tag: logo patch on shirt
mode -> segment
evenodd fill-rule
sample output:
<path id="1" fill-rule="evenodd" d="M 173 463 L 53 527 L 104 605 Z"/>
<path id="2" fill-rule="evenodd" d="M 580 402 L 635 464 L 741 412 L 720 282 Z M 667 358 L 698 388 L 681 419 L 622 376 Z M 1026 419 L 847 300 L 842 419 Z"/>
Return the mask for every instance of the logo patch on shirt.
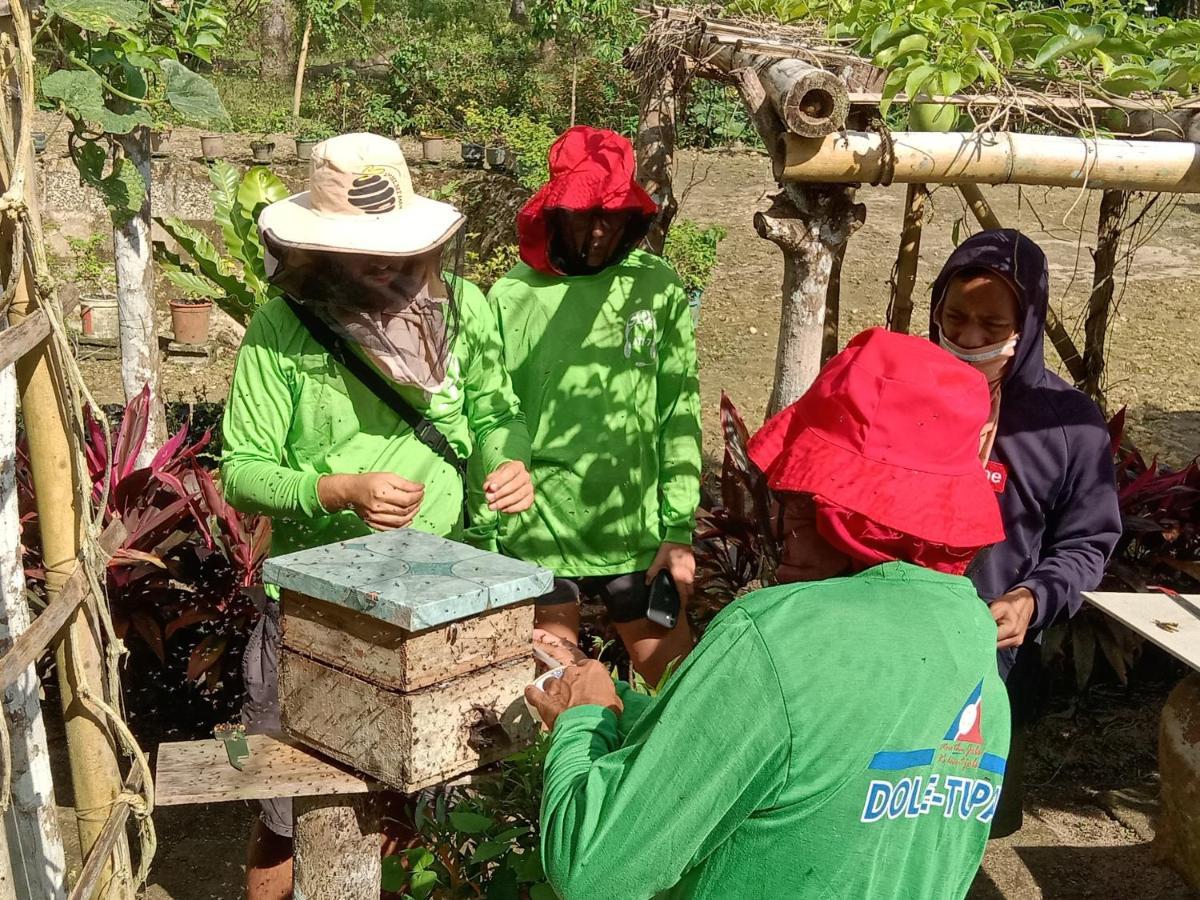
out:
<path id="1" fill-rule="evenodd" d="M 1003 493 L 1007 482 L 1007 469 L 1004 464 L 994 460 L 990 460 L 985 467 L 985 471 L 987 479 L 993 490 L 997 493 Z"/>
<path id="2" fill-rule="evenodd" d="M 981 775 L 1004 776 L 1006 759 L 983 751 L 982 714 L 982 679 L 950 725 L 938 747 L 917 750 L 881 751 L 873 756 L 868 766 L 871 771 L 896 772 L 935 765 L 961 770 L 961 776 L 938 773 L 910 775 L 896 781 L 877 779 L 870 781 L 860 822 L 871 823 L 885 819 L 914 818 L 940 809 L 944 817 L 991 822 L 1000 794 L 1000 785 Z"/>
<path id="3" fill-rule="evenodd" d="M 624 335 L 624 355 L 626 359 L 632 359 L 637 367 L 654 365 L 657 361 L 657 348 L 658 338 L 656 321 L 651 310 L 642 309 L 634 312 L 627 320 Z"/>

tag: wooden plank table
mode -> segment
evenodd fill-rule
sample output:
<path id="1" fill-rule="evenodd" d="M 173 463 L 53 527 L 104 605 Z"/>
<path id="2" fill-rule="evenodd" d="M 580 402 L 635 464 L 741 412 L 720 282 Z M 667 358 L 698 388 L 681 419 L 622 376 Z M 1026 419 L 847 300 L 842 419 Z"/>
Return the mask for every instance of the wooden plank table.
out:
<path id="1" fill-rule="evenodd" d="M 1109 592 L 1083 592 L 1086 600 L 1196 670 L 1200 672 L 1200 594 L 1182 595 L 1182 601 L 1161 592 L 1139 593 Z"/>

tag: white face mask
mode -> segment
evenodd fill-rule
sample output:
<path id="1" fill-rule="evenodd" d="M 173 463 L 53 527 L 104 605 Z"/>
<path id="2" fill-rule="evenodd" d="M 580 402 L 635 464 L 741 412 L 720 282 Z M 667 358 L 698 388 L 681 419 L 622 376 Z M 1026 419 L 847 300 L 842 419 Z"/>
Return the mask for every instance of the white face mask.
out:
<path id="1" fill-rule="evenodd" d="M 1020 335 L 1017 334 L 1006 340 L 982 347 L 970 349 L 963 348 L 948 339 L 943 331 L 939 330 L 939 342 L 941 347 L 978 370 L 987 378 L 989 385 L 994 387 L 1001 379 L 1010 359 L 1014 357 Z"/>

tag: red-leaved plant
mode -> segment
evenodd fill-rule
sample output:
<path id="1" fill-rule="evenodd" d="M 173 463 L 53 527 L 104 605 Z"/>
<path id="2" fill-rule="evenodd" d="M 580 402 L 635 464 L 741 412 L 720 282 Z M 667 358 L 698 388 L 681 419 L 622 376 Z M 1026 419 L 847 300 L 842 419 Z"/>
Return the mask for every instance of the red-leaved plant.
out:
<path id="1" fill-rule="evenodd" d="M 126 407 L 119 427 L 110 436 L 91 415 L 87 416 L 85 453 L 92 484 L 92 497 L 104 526 L 119 518 L 128 535 L 109 561 L 107 583 L 114 630 L 123 641 L 134 634 L 163 662 L 167 656 L 167 642 L 183 633 L 195 642 L 188 655 L 187 677 L 214 689 L 226 673 L 225 651 L 247 635 L 258 614 L 243 589 L 257 583 L 269 546 L 269 519 L 242 515 L 229 507 L 199 457 L 212 437 L 207 431 L 196 441 L 190 443 L 185 425 L 163 445 L 147 466 L 138 466 L 136 461 L 146 439 L 150 398 L 146 389 Z M 23 526 L 36 521 L 27 461 L 22 453 L 18 460 L 18 478 L 22 491 Z M 27 574 L 36 580 L 41 574 L 35 527 L 23 529 Z"/>
<path id="2" fill-rule="evenodd" d="M 769 583 L 773 580 L 779 554 L 779 537 L 774 521 L 772 496 L 765 477 L 748 458 L 749 433 L 740 414 L 724 391 L 721 398 L 720 417 L 725 446 L 718 497 L 709 497 L 698 512 L 695 551 L 697 567 L 693 614 L 701 623 L 709 619 L 751 585 Z"/>

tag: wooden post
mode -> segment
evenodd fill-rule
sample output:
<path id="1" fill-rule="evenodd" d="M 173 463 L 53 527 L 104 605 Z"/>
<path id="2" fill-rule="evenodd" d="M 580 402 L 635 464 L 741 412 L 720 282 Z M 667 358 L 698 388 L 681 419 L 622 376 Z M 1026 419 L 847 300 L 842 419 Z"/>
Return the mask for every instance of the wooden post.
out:
<path id="1" fill-rule="evenodd" d="M 381 832 L 377 806 L 370 796 L 299 797 L 294 801 L 295 819 L 293 891 L 295 900 L 378 900 L 381 880 Z"/>
<path id="2" fill-rule="evenodd" d="M 302 93 L 305 76 L 312 25 L 312 17 L 310 13 L 306 20 L 299 52 L 295 80 L 293 100 L 293 126 L 297 127 L 300 114 Z"/>
<path id="3" fill-rule="evenodd" d="M 660 206 L 647 235 L 646 241 L 651 251 L 661 255 L 667 234 L 678 209 L 678 202 L 673 189 L 676 142 L 677 90 L 681 61 L 677 60 L 674 64 L 668 65 L 659 73 L 645 72 L 640 98 L 639 129 L 635 140 L 638 178 L 642 186 Z"/>
<path id="4" fill-rule="evenodd" d="M 65 895 L 65 861 L 57 818 L 47 739 L 41 712 L 41 688 L 35 667 L 31 664 L 3 693 L 3 707 L 9 733 L 12 772 L 1 777 L 11 777 L 11 800 L 0 835 L 7 832 L 15 883 L 19 900 L 61 900 Z M 15 472 L 17 382 L 13 366 L 0 370 L 0 653 L 8 653 L 14 639 L 28 629 L 30 620 L 20 548 L 20 530 Z"/>
<path id="5" fill-rule="evenodd" d="M 1123 191 L 1104 191 L 1100 207 L 1094 263 L 1093 286 L 1088 305 L 1088 312 L 1085 324 L 1085 344 L 1083 356 L 1085 375 L 1083 390 L 1104 409 L 1104 399 L 1101 384 L 1105 363 L 1104 357 L 1106 333 L 1114 289 L 1114 267 L 1121 236 L 1121 224 L 1128 206 L 1128 194 Z"/>
<path id="6" fill-rule="evenodd" d="M 1046 332 L 1077 386 L 1081 386 L 1086 378 L 1084 361 L 1067 330 L 1052 307 L 1047 306 Z M 984 229 L 999 229 L 1003 227 L 978 186 L 974 184 L 959 184 L 957 186 L 968 207 Z"/>
<path id="7" fill-rule="evenodd" d="M 888 329 L 901 333 L 909 334 L 913 304 L 913 294 L 918 267 L 924 210 L 929 191 L 923 184 L 910 184 L 907 189 L 905 211 L 897 260 L 892 299 L 888 313 Z"/>
<path id="8" fill-rule="evenodd" d="M 116 267 L 122 383 L 126 402 L 131 402 L 149 384 L 151 394 L 146 439 L 137 457 L 138 466 L 147 466 L 166 438 L 166 427 L 160 380 L 160 352 L 155 314 L 150 222 L 151 158 L 148 128 L 141 127 L 117 139 L 128 162 L 135 166 L 145 185 L 146 192 L 139 212 L 123 225 L 114 225 L 114 258 Z"/>
<path id="9" fill-rule="evenodd" d="M 770 417 L 797 399 L 809 387 L 820 368 L 826 341 L 825 332 L 826 305 L 835 258 L 865 219 L 865 206 L 854 202 L 854 188 L 843 185 L 810 185 L 784 184 L 772 198 L 770 209 L 754 214 L 756 233 L 778 245 L 784 257 L 783 297 L 777 351 L 775 379 L 767 412 Z M 775 113 L 756 74 L 747 68 L 732 73 L 742 101 L 768 149 L 776 172 L 781 171 L 784 127 Z"/>
<path id="10" fill-rule="evenodd" d="M 19 393 L 25 422 L 46 572 L 46 595 L 51 602 L 77 561 L 81 545 L 81 500 L 84 473 L 78 470 L 70 428 L 74 420 L 63 385 L 62 368 L 53 339 L 46 339 L 20 359 L 16 366 Z M 66 624 L 56 655 L 81 848 L 85 856 L 99 836 L 110 806 L 121 789 L 116 749 L 106 726 L 78 696 L 81 685 L 96 696 L 103 696 L 105 683 L 99 637 L 93 629 L 83 608 Z M 0 234 L 0 277 L 6 280 L 14 263 L 22 266 L 9 314 L 14 327 L 37 311 L 39 301 L 28 259 L 13 260 L 13 221 L 5 216 Z M 107 885 L 98 896 L 108 900 L 133 900 L 127 842 L 122 838 L 114 852 L 115 865 L 110 865 Z M 32 82 L 26 85 L 14 80 L 6 86 L 19 136 L 5 135 L 11 146 L 23 147 L 25 170 L 33 176 L 32 146 L 21 117 L 22 90 L 33 90 Z M 35 180 L 28 179 L 26 201 L 34 239 L 41 239 Z M 18 46 L 15 15 L 28 16 L 19 3 L 13 3 L 13 15 L 0 17 L 0 29 Z M 7 190 L 12 178 L 6 166 L 0 159 L 0 188 Z M 28 20 L 21 25 L 28 42 Z"/>

